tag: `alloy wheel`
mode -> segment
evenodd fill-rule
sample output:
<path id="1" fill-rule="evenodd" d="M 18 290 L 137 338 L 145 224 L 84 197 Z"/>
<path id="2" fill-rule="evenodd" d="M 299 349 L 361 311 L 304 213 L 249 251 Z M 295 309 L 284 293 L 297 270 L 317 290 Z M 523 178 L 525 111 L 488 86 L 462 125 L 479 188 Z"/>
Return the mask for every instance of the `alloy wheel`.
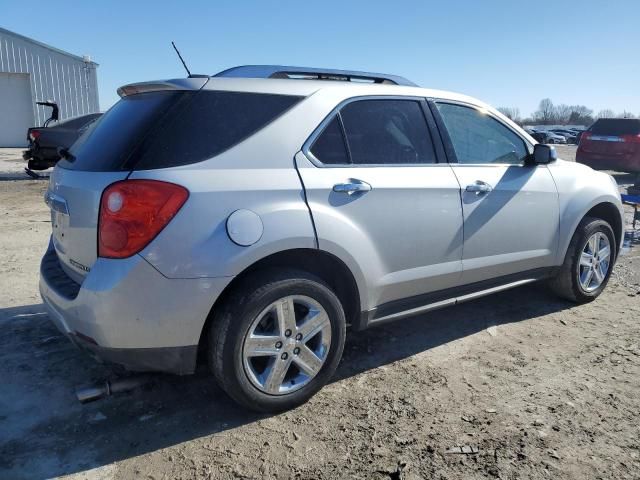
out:
<path id="1" fill-rule="evenodd" d="M 610 268 L 611 250 L 610 242 L 608 236 L 601 232 L 597 232 L 590 236 L 583 248 L 580 259 L 580 263 L 578 271 L 578 280 L 583 290 L 587 292 L 593 292 L 601 286 L 605 279 Z"/>
<path id="2" fill-rule="evenodd" d="M 307 296 L 295 295 L 276 300 L 259 313 L 252 323 L 245 337 L 243 347 L 243 363 L 245 371 L 252 384 L 262 392 L 272 395 L 282 395 L 291 393 L 307 385 L 320 371 L 327 357 L 331 343 L 331 324 L 326 310 L 315 300 Z"/>

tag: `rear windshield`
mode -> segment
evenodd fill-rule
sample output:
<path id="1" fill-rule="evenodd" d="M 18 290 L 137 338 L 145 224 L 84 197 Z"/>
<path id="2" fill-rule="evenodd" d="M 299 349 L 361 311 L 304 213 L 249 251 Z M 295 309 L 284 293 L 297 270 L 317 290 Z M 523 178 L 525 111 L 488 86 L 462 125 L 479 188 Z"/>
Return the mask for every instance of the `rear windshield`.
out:
<path id="1" fill-rule="evenodd" d="M 73 160 L 63 159 L 58 164 L 63 168 L 87 171 L 143 170 L 191 164 L 213 157 L 234 146 L 258 131 L 302 99 L 296 96 L 202 90 L 197 92 L 189 91 L 163 91 L 143 93 L 125 97 L 117 103 L 86 131 L 70 149 Z"/>
<path id="2" fill-rule="evenodd" d="M 635 135 L 640 134 L 640 119 L 599 119 L 589 129 L 593 134 L 600 135 L 613 135 L 617 136 L 624 135 Z"/>

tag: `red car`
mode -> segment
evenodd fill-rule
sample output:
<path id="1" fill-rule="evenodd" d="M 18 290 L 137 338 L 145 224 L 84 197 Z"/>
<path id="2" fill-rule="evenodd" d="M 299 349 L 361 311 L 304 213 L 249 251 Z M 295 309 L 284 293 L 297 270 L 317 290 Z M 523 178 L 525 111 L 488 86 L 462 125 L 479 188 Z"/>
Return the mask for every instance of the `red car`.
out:
<path id="1" fill-rule="evenodd" d="M 576 161 L 598 170 L 612 170 L 630 173 L 640 173 L 640 119 L 625 119 L 603 118 L 597 120 L 589 129 L 582 134 L 576 154 Z"/>

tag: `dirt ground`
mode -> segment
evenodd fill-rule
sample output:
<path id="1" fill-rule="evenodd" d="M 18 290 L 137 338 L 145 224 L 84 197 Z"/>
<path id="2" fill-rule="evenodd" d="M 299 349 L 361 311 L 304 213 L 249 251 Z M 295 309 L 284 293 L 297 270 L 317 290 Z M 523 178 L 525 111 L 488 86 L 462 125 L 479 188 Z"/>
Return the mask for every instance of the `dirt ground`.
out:
<path id="1" fill-rule="evenodd" d="M 161 479 L 293 478 L 432 479 L 519 478 L 640 479 L 640 245 L 632 245 L 618 263 L 606 292 L 592 304 L 577 306 L 554 298 L 541 286 L 528 286 L 348 337 L 344 358 L 332 383 L 302 407 L 277 416 L 246 413 L 229 400 L 204 371 L 192 377 L 161 376 L 142 389 L 84 405 L 75 400 L 74 388 L 108 378 L 112 373 L 74 348 L 49 322 L 37 292 L 38 265 L 50 232 L 49 214 L 42 200 L 47 180 L 9 180 L 24 177 L 7 173 L 0 182 L 0 479 L 33 479 L 55 477 L 103 479 L 122 478 Z M 563 147 L 560 156 L 569 158 L 576 147 Z M 629 176 L 617 175 L 620 184 L 631 182 Z M 459 446 L 476 453 L 454 453 Z"/>

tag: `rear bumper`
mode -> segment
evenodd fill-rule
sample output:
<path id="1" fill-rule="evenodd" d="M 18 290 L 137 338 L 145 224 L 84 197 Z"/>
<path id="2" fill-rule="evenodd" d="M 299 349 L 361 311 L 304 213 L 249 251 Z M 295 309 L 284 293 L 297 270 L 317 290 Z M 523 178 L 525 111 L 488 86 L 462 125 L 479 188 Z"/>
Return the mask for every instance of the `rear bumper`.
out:
<path id="1" fill-rule="evenodd" d="M 584 164 L 596 170 L 608 170 L 632 173 L 640 172 L 640 154 L 632 155 L 607 155 L 582 151 L 578 150 L 576 157 L 576 162 Z"/>
<path id="2" fill-rule="evenodd" d="M 77 335 L 71 334 L 70 338 L 74 344 L 87 353 L 100 363 L 109 363 L 122 366 L 130 371 L 137 372 L 158 371 L 182 375 L 193 373 L 195 369 L 198 345 L 179 347 L 137 348 L 109 348 L 96 345 Z"/>
<path id="3" fill-rule="evenodd" d="M 211 307 L 231 278 L 167 279 L 138 255 L 122 260 L 98 259 L 80 286 L 74 283 L 61 269 L 54 249 L 51 244 L 41 263 L 40 293 L 53 323 L 78 346 L 100 360 L 120 364 L 133 371 L 162 371 L 181 374 L 192 373 L 195 367 L 197 350 L 201 332 Z"/>

